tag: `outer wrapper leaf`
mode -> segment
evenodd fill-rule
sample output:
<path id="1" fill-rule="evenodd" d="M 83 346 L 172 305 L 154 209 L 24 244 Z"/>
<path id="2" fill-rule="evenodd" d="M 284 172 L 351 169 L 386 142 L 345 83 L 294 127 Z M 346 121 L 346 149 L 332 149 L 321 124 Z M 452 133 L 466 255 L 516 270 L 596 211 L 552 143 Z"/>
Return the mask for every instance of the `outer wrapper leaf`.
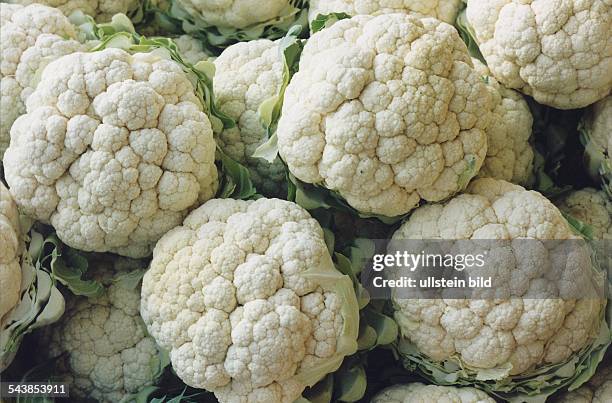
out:
<path id="1" fill-rule="evenodd" d="M 365 394 L 367 386 L 366 369 L 368 357 L 367 353 L 375 348 L 389 344 L 395 341 L 398 335 L 398 326 L 392 318 L 384 314 L 382 307 L 378 306 L 371 302 L 368 293 L 361 285 L 358 278 L 364 264 L 375 252 L 374 244 L 370 240 L 358 238 L 344 253 L 334 252 L 335 264 L 337 270 L 349 277 L 352 281 L 360 308 L 359 323 L 359 336 L 357 342 L 358 352 L 346 358 L 338 370 L 328 375 L 318 383 L 304 392 L 302 399 L 295 403 L 312 403 L 351 402 L 361 401 Z"/>
<path id="2" fill-rule="evenodd" d="M 510 368 L 500 368 L 482 371 L 472 368 L 456 359 L 439 362 L 432 361 L 418 351 L 414 345 L 405 339 L 401 339 L 397 345 L 397 350 L 403 358 L 404 365 L 408 370 L 417 372 L 435 384 L 451 386 L 476 386 L 491 395 L 510 402 L 545 403 L 549 396 L 562 389 L 574 390 L 578 388 L 594 374 L 598 364 L 603 360 L 604 355 L 612 340 L 612 331 L 604 307 L 601 313 L 601 323 L 599 331 L 593 343 L 564 363 L 544 366 L 517 376 L 509 376 Z"/>
<path id="3" fill-rule="evenodd" d="M 83 256 L 62 244 L 54 233 L 45 238 L 42 234 L 32 229 L 29 234 L 27 251 L 23 254 L 21 263 L 22 277 L 20 289 L 20 300 L 14 308 L 2 318 L 0 325 L 0 369 L 2 370 L 10 364 L 24 336 L 36 329 L 54 323 L 64 314 L 65 300 L 59 289 L 59 283 L 75 294 L 90 297 L 99 296 L 104 291 L 100 284 L 92 280 L 83 279 L 87 269 L 87 262 Z"/>
<path id="4" fill-rule="evenodd" d="M 455 22 L 455 25 L 462 39 L 465 43 L 471 56 L 476 58 L 482 62 L 486 65 L 487 64 L 479 48 L 476 38 L 475 32 L 473 28 L 467 19 L 466 12 L 466 5 L 464 2 L 463 8 L 458 15 Z"/>
<path id="5" fill-rule="evenodd" d="M 349 19 L 352 17 L 346 13 L 331 13 L 329 14 L 319 14 L 312 20 L 310 24 L 311 32 L 314 33 L 321 31 L 323 29 L 328 28 L 337 22 L 343 19 Z"/>
<path id="6" fill-rule="evenodd" d="M 297 25 L 307 29 L 307 0 L 292 0 L 286 9 L 276 18 L 241 29 L 226 27 L 218 27 L 207 24 L 201 17 L 189 13 L 175 0 L 169 0 L 167 7 L 160 8 L 149 6 L 147 11 L 161 16 L 155 18 L 166 31 L 175 32 L 185 32 L 202 40 L 206 50 L 217 55 L 225 48 L 235 43 L 264 38 L 273 40 L 281 38 L 289 31 L 291 27 Z"/>
<path id="7" fill-rule="evenodd" d="M 259 106 L 258 113 L 266 132 L 267 141 L 257 148 L 253 154 L 253 157 L 263 159 L 272 164 L 278 157 L 278 146 L 276 132 L 277 127 L 281 114 L 285 91 L 292 77 L 299 68 L 299 61 L 304 45 L 304 41 L 300 40 L 299 36 L 302 30 L 300 26 L 293 26 L 284 38 L 280 40 L 279 47 L 279 57 L 283 62 L 283 66 L 282 83 L 277 94 L 273 97 L 266 100 Z"/>

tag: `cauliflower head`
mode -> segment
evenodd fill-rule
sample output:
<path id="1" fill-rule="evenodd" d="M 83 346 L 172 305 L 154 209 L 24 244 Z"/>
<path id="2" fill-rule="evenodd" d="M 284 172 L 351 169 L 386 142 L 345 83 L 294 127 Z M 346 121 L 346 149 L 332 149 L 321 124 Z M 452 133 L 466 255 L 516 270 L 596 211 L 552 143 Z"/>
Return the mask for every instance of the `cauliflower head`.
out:
<path id="1" fill-rule="evenodd" d="M 564 393 L 552 399 L 552 403 L 604 403 L 612 401 L 612 366 L 609 365 L 598 369 L 594 376 L 585 384 L 579 388 L 573 391 Z"/>
<path id="2" fill-rule="evenodd" d="M 231 44 L 260 38 L 277 39 L 283 37 L 294 23 L 303 26 L 307 26 L 307 11 L 304 7 L 307 2 L 302 0 L 226 0 L 222 1 L 214 0 L 175 0 L 170 5 L 166 5 L 167 13 L 180 23 L 183 31 L 205 39 L 207 48 L 216 54 Z M 164 4 L 159 6 L 164 8 Z"/>
<path id="3" fill-rule="evenodd" d="M 594 104 L 586 114 L 580 125 L 580 130 L 584 140 L 586 153 L 586 158 L 591 176 L 598 181 L 601 176 L 605 190 L 612 199 L 612 100 L 612 96 L 609 96 L 604 99 Z"/>
<path id="4" fill-rule="evenodd" d="M 345 13 L 351 16 L 358 15 L 376 15 L 386 13 L 415 13 L 420 15 L 433 17 L 450 24 L 453 24 L 462 5 L 462 0 L 310 0 L 309 19 L 312 20 L 319 14 L 323 15 L 333 13 Z"/>
<path id="5" fill-rule="evenodd" d="M 431 204 L 418 208 L 393 236 L 393 240 L 412 239 L 474 240 L 508 240 L 512 242 L 496 242 L 486 252 L 495 269 L 496 282 L 502 286 L 489 295 L 487 289 L 475 290 L 472 299 L 401 299 L 396 292 L 393 297 L 394 315 L 400 328 L 402 342 L 414 346 L 415 355 L 439 368 L 445 362 L 466 368 L 474 374 L 469 383 L 492 376 L 505 388 L 512 386 L 516 374 L 527 383 L 534 371 L 545 371 L 548 366 L 565 363 L 595 344 L 600 331 L 605 299 L 591 296 L 590 290 L 599 289 L 605 280 L 593 268 L 588 248 L 575 248 L 568 254 L 553 253 L 557 248 L 567 244 L 541 241 L 579 240 L 556 207 L 541 194 L 504 181 L 484 178 L 473 181 L 464 193 L 443 204 Z M 465 370 L 454 373 L 461 379 L 467 376 Z M 586 298 L 579 293 L 590 292 Z"/>
<path id="6" fill-rule="evenodd" d="M 173 39 L 174 43 L 176 44 L 181 55 L 185 61 L 194 65 L 201 61 L 211 60 L 211 56 L 206 52 L 203 46 L 202 41 L 192 36 L 188 35 L 182 35 Z"/>
<path id="7" fill-rule="evenodd" d="M 154 382 L 161 370 L 160 351 L 152 337 L 148 336 L 139 314 L 140 298 L 140 289 L 125 277 L 128 271 L 143 267 L 139 262 L 123 258 L 97 257 L 91 260 L 94 278 L 106 287 L 102 296 L 95 298 L 73 297 L 67 300 L 66 310 L 61 320 L 43 333 L 43 338 L 49 357 L 57 357 L 64 354 L 60 367 L 59 375 L 70 383 L 71 396 L 79 398 L 93 398 L 100 402 L 118 402 L 128 394 L 135 393 Z"/>
<path id="8" fill-rule="evenodd" d="M 574 109 L 587 106 L 607 96 L 612 88 L 612 9 L 608 0 L 561 0 L 557 1 L 537 0 L 522 1 L 516 0 L 469 0 L 466 11 L 467 19 L 473 28 L 481 51 L 492 73 L 504 86 L 518 90 L 533 97 L 537 102 L 561 109 Z"/>
<path id="9" fill-rule="evenodd" d="M 215 61 L 216 71 L 214 83 L 214 90 L 219 109 L 235 120 L 237 125 L 222 132 L 219 137 L 220 146 L 229 156 L 248 167 L 252 180 L 259 191 L 266 195 L 281 196 L 286 188 L 283 184 L 285 179 L 285 170 L 281 160 L 277 158 L 272 164 L 262 159 L 253 157 L 254 152 L 267 138 L 266 130 L 262 124 L 258 110 L 261 104 L 278 93 L 283 83 L 283 66 L 277 43 L 264 39 L 238 43 L 227 48 Z"/>
<path id="10" fill-rule="evenodd" d="M 141 2 L 140 0 L 10 0 L 11 3 L 26 5 L 37 3 L 57 8 L 68 17 L 77 10 L 93 17 L 99 22 L 105 22 L 110 21 L 115 14 L 120 13 L 128 15 L 137 10 Z"/>
<path id="11" fill-rule="evenodd" d="M 22 240 L 20 235 L 19 218 L 17 207 L 11 195 L 8 190 L 0 180 L 0 288 L 2 291 L 0 294 L 0 320 L 19 302 L 21 283 L 21 250 L 23 249 Z"/>
<path id="12" fill-rule="evenodd" d="M 466 47 L 454 27 L 432 18 L 421 19 L 407 14 L 384 14 L 377 17 L 362 15 L 342 20 L 312 36 L 304 47 L 297 72 L 287 87 L 277 132 L 279 152 L 292 174 L 303 182 L 321 185 L 340 194 L 351 206 L 363 213 L 393 216 L 405 214 L 417 206 L 421 199 L 428 201 L 442 200 L 461 190 L 478 172 L 486 155 L 487 145 L 486 131 L 493 106 L 489 90 L 474 68 Z"/>
<path id="13" fill-rule="evenodd" d="M 336 270 L 324 242 L 322 227 L 303 208 L 289 201 L 262 198 L 255 201 L 244 201 L 229 199 L 213 199 L 192 212 L 181 226 L 169 231 L 156 245 L 150 267 L 144 276 L 141 297 L 141 314 L 150 333 L 162 348 L 169 350 L 171 362 L 177 374 L 186 384 L 214 392 L 220 402 L 265 403 L 269 402 L 290 403 L 300 396 L 305 387 L 314 384 L 326 374 L 338 369 L 344 357 L 355 352 L 358 329 L 358 305 L 351 280 Z"/>
<path id="14" fill-rule="evenodd" d="M 440 402 L 467 403 L 495 403 L 494 399 L 490 397 L 484 392 L 475 388 L 465 387 L 460 388 L 456 387 L 431 385 L 427 385 L 420 383 L 409 383 L 411 384 L 396 385 L 386 388 L 373 397 L 370 403 L 417 403 Z"/>
<path id="15" fill-rule="evenodd" d="M 492 76 L 488 67 L 477 59 L 472 58 L 476 70 L 486 81 L 489 85 L 494 105 L 492 119 L 487 131 L 488 142 L 487 155 L 477 177 L 489 177 L 519 184 L 526 184 L 529 180 L 533 169 L 534 157 L 534 152 L 529 142 L 532 132 L 533 118 L 528 105 L 524 98 L 517 92 L 504 87 Z"/>
<path id="16" fill-rule="evenodd" d="M 280 17 L 290 9 L 295 1 L 289 0 L 229 0 L 221 2 L 214 0 L 176 0 L 177 5 L 185 9 L 192 19 L 201 19 L 206 25 L 224 28 L 236 28 L 243 29 L 258 24 L 268 22 Z"/>
<path id="17" fill-rule="evenodd" d="M 562 197 L 556 204 L 559 209 L 564 212 L 590 226 L 593 231 L 593 238 L 597 240 L 609 239 L 612 240 L 612 202 L 604 191 L 600 191 L 592 188 L 585 188 L 585 189 L 574 191 Z"/>
<path id="18" fill-rule="evenodd" d="M 27 101 L 28 113 L 20 117 L 11 128 L 11 143 L 4 157 L 5 174 L 16 202 L 24 214 L 54 226 L 59 238 L 69 246 L 85 251 L 112 252 L 132 257 L 141 257 L 149 255 L 155 242 L 166 232 L 180 223 L 191 207 L 214 196 L 218 185 L 217 171 L 214 163 L 215 145 L 211 124 L 189 79 L 179 64 L 164 58 L 156 52 L 131 54 L 119 49 L 107 49 L 102 51 L 67 55 L 51 63 L 44 69 L 39 84 Z"/>
<path id="19" fill-rule="evenodd" d="M 10 138 L 10 129 L 14 121 L 21 115 L 25 113 L 25 101 L 36 85 L 37 73 L 51 60 L 73 52 L 85 50 L 85 46 L 77 41 L 77 33 L 75 28 L 61 12 L 53 8 L 36 4 L 25 7 L 14 4 L 0 3 L 0 52 L 1 56 L 0 69 L 0 107 L 2 111 L 2 119 L 0 119 L 0 159 L 8 146 Z"/>

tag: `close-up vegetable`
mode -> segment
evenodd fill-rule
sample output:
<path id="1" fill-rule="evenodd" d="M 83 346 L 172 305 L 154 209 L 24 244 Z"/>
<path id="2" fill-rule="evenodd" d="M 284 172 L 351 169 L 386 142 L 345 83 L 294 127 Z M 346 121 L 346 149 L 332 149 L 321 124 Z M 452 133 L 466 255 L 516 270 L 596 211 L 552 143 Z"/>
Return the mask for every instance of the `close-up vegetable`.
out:
<path id="1" fill-rule="evenodd" d="M 562 109 L 574 109 L 588 106 L 607 96 L 612 88 L 612 50 L 610 32 L 612 25 L 612 9 L 608 1 L 602 0 L 546 0 L 534 1 L 500 0 L 493 3 L 488 0 L 467 0 L 466 15 L 482 54 L 496 79 L 502 84 L 531 96 L 539 103 Z"/>
<path id="2" fill-rule="evenodd" d="M 56 237 L 43 228 L 30 227 L 26 220 L 20 220 L 17 207 L 6 187 L 0 182 L 0 266 L 0 283 L 2 290 L 0 297 L 0 372 L 6 368 L 13 360 L 25 335 L 35 330 L 53 323 L 61 317 L 65 308 L 65 300 L 62 289 L 76 295 L 95 296 L 101 292 L 101 285 L 94 280 L 85 280 L 81 278 L 88 269 L 87 261 L 77 252 L 62 245 Z"/>
<path id="3" fill-rule="evenodd" d="M 612 2 L 603 0 L 0 0 L 0 403 L 612 403 L 612 80 Z"/>
<path id="4" fill-rule="evenodd" d="M 2 59 L 0 67 L 0 74 L 2 118 L 0 124 L 0 158 L 8 146 L 10 129 L 13 123 L 19 116 L 25 113 L 25 101 L 33 91 L 39 79 L 39 70 L 54 59 L 68 54 L 87 49 L 78 40 L 77 30 L 64 15 L 56 9 L 36 4 L 25 7 L 0 3 L 0 21 L 1 25 L 0 48 Z"/>
<path id="5" fill-rule="evenodd" d="M 4 158 L 5 176 L 17 203 L 23 213 L 38 220 L 53 225 L 59 237 L 70 246 L 89 251 L 105 252 L 110 251 L 132 257 L 143 257 L 149 255 L 153 245 L 164 233 L 180 223 L 189 208 L 214 196 L 218 187 L 217 169 L 214 163 L 215 149 L 212 127 L 192 84 L 181 66 L 162 53 L 137 53 L 133 55 L 123 50 L 110 48 L 91 53 L 72 53 L 49 64 L 42 73 L 39 84 L 27 101 L 28 112 L 15 122 L 11 130 L 11 143 Z"/>
<path id="6" fill-rule="evenodd" d="M 344 357 L 355 352 L 357 347 L 358 315 L 357 301 L 350 279 L 336 270 L 326 246 L 321 227 L 304 209 L 290 202 L 277 199 L 260 199 L 252 202 L 214 199 L 192 212 L 181 226 L 170 231 L 156 244 L 150 268 L 143 278 L 141 313 L 149 331 L 162 348 L 169 350 L 171 362 L 178 376 L 188 385 L 213 391 L 221 402 L 248 401 L 293 402 L 307 386 L 312 386 L 329 372 L 338 369 Z"/>
<path id="7" fill-rule="evenodd" d="M 218 51 L 234 43 L 262 38 L 277 39 L 283 36 L 293 24 L 307 25 L 307 12 L 305 0 L 265 0 L 254 2 L 250 0 L 232 0 L 219 2 L 215 0 L 173 0 L 171 1 L 158 1 L 161 7 L 156 7 L 184 31 L 202 38 L 208 49 Z"/>
<path id="8" fill-rule="evenodd" d="M 261 121 L 260 109 L 264 103 L 275 96 L 280 90 L 283 80 L 283 64 L 277 43 L 265 39 L 235 44 L 229 47 L 214 61 L 218 72 L 215 77 L 214 88 L 220 110 L 236 121 L 236 126 L 225 130 L 219 136 L 220 146 L 227 154 L 248 167 L 253 181 L 261 193 L 274 196 L 283 196 L 283 183 L 285 179 L 285 170 L 280 158 L 271 163 L 253 156 L 256 150 L 267 138 L 267 132 Z"/>
<path id="9" fill-rule="evenodd" d="M 103 293 L 95 298 L 73 297 L 67 300 L 65 312 L 60 321 L 46 330 L 41 340 L 49 359 L 56 361 L 58 379 L 67 380 L 74 384 L 72 395 L 78 398 L 90 397 L 102 402 L 117 402 L 151 384 L 160 376 L 164 368 L 168 363 L 164 352 L 159 349 L 152 338 L 146 333 L 146 329 L 139 314 L 140 300 L 140 279 L 144 271 L 144 265 L 137 261 L 124 258 L 114 259 L 98 256 L 90 269 L 94 272 L 94 278 L 105 287 Z"/>
<path id="10" fill-rule="evenodd" d="M 611 340 L 611 331 L 605 317 L 606 300 L 586 292 L 593 287 L 603 286 L 603 273 L 594 266 L 587 247 L 573 251 L 563 263 L 554 252 L 555 245 L 545 241 L 579 239 L 558 209 L 539 193 L 499 180 L 484 178 L 472 182 L 465 193 L 443 204 L 432 204 L 418 208 L 393 236 L 394 239 L 497 240 L 511 240 L 491 244 L 488 253 L 496 263 L 495 277 L 505 285 L 482 293 L 490 297 L 458 300 L 393 297 L 395 316 L 400 328 L 401 337 L 399 347 L 408 367 L 417 369 L 436 382 L 447 385 L 461 385 L 476 384 L 486 391 L 505 398 L 510 390 L 524 398 L 539 395 L 548 396 L 560 388 L 570 385 L 580 377 L 582 371 L 589 371 L 596 367 Z M 530 239 L 529 243 L 519 240 Z"/>
<path id="11" fill-rule="evenodd" d="M 461 0 L 401 0 L 397 1 L 379 0 L 310 0 L 309 19 L 313 20 L 319 15 L 326 15 L 334 13 L 345 13 L 351 16 L 358 15 L 376 15 L 386 13 L 413 13 L 433 17 L 448 23 L 453 23 L 461 7 Z"/>
<path id="12" fill-rule="evenodd" d="M 36 4 L 36 3 L 45 5 L 59 9 L 63 13 L 69 17 L 74 11 L 80 11 L 93 17 L 97 20 L 103 22 L 109 21 L 114 15 L 120 13 L 130 15 L 137 13 L 142 5 L 143 0 L 9 0 L 10 3 L 25 5 Z"/>
<path id="13" fill-rule="evenodd" d="M 474 388 L 464 387 L 460 388 L 449 386 L 426 385 L 421 383 L 411 383 L 413 384 L 395 385 L 382 391 L 372 399 L 371 403 L 414 403 L 437 402 L 478 403 L 494 403 L 495 400 L 482 391 Z"/>
<path id="14" fill-rule="evenodd" d="M 312 35 L 302 52 L 298 70 L 287 88 L 277 132 L 279 153 L 294 176 L 304 182 L 319 185 L 339 194 L 354 208 L 363 213 L 392 217 L 407 214 L 422 201 L 440 201 L 463 189 L 478 172 L 483 163 L 487 150 L 486 130 L 491 119 L 492 101 L 486 85 L 475 70 L 465 45 L 452 27 L 434 19 L 421 19 L 407 14 L 384 14 L 376 17 L 359 16 L 339 21 L 330 27 Z"/>
<path id="15" fill-rule="evenodd" d="M 527 103 L 518 92 L 508 89 L 499 84 L 495 78 L 491 76 L 489 69 L 477 59 L 473 58 L 474 67 L 490 87 L 494 106 L 491 123 L 487 131 L 487 154 L 478 177 L 489 177 L 523 185 L 530 181 L 533 169 L 534 154 L 530 140 L 532 132 L 533 118 Z"/>

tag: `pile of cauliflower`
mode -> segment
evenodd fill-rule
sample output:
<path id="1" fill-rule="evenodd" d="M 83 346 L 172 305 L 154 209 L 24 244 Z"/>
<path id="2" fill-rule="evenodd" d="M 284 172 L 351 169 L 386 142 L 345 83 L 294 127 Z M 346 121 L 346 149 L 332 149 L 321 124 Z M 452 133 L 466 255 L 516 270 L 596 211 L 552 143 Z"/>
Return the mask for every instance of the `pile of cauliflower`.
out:
<path id="1" fill-rule="evenodd" d="M 111 402 L 329 403 L 342 402 L 379 403 L 612 402 L 612 311 L 609 291 L 612 284 L 612 4 L 606 0 L 226 0 L 31 0 L 0 2 L 0 374 L 4 382 L 64 382 L 72 399 Z M 481 253 L 492 263 L 494 285 L 462 294 L 440 287 L 375 290 L 373 275 L 397 285 L 406 273 L 385 262 L 382 274 L 372 265 L 378 255 L 423 254 L 433 246 L 447 252 Z M 484 275 L 485 270 L 459 268 L 456 261 L 444 270 Z"/>

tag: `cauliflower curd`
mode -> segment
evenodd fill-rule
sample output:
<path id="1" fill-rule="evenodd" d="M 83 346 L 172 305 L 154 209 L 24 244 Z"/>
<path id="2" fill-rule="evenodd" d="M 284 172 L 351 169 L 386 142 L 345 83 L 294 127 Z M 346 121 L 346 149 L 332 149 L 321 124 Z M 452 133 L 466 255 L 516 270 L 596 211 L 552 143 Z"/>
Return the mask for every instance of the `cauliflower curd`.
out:
<path id="1" fill-rule="evenodd" d="M 479 47 L 493 74 L 503 85 L 519 90 L 533 97 L 537 102 L 561 109 L 573 109 L 585 107 L 607 96 L 612 88 L 612 8 L 608 0 L 494 0 L 469 0 L 466 12 L 467 18 L 475 32 Z"/>
<path id="2" fill-rule="evenodd" d="M 50 328 L 45 335 L 45 349 L 49 357 L 58 357 L 62 354 L 60 376 L 70 382 L 71 397 L 92 398 L 105 403 L 118 402 L 131 393 L 136 393 L 146 386 L 152 384 L 161 371 L 159 356 L 160 352 L 153 339 L 146 334 L 146 330 L 139 315 L 140 297 L 139 288 L 123 277 L 130 271 L 141 267 L 139 262 L 121 258 L 111 261 L 105 257 L 97 256 L 92 259 L 94 278 L 106 287 L 104 294 L 96 298 L 73 297 L 67 300 L 66 310 L 59 323 Z"/>
<path id="3" fill-rule="evenodd" d="M 37 3 L 42 4 L 59 9 L 63 13 L 67 16 L 78 10 L 93 17 L 100 22 L 105 22 L 110 20 L 117 13 L 129 14 L 140 6 L 141 1 L 137 0 L 11 0 L 8 2 L 26 5 Z"/>
<path id="4" fill-rule="evenodd" d="M 37 4 L 25 7 L 18 5 L 0 3 L 0 105 L 2 116 L 0 120 L 0 160 L 9 143 L 11 126 L 18 117 L 26 112 L 25 107 L 25 101 L 33 91 L 36 84 L 37 73 L 51 60 L 70 53 L 86 50 L 84 45 L 78 42 L 76 29 L 64 15 L 56 9 Z"/>
<path id="5" fill-rule="evenodd" d="M 462 4 L 462 0 L 310 0 L 309 17 L 310 20 L 314 19 L 317 15 L 343 12 L 351 16 L 358 15 L 374 15 L 390 13 L 415 13 L 425 16 L 434 17 L 451 25 L 454 21 Z"/>
<path id="6" fill-rule="evenodd" d="M 604 191 L 599 191 L 592 188 L 586 188 L 580 190 L 574 191 L 562 197 L 556 204 L 560 210 L 583 222 L 591 227 L 593 234 L 593 239 L 598 240 L 608 239 L 612 240 L 612 200 L 610 200 Z"/>
<path id="7" fill-rule="evenodd" d="M 236 120 L 237 126 L 225 130 L 219 135 L 220 146 L 229 156 L 246 165 L 249 169 L 252 179 L 258 190 L 267 195 L 280 196 L 286 188 L 282 183 L 285 179 L 285 171 L 282 162 L 278 157 L 272 165 L 263 159 L 251 157 L 255 151 L 266 139 L 266 133 L 257 110 L 263 102 L 277 94 L 281 87 L 283 78 L 283 64 L 280 57 L 277 43 L 263 39 L 231 45 L 215 60 L 216 72 L 214 83 L 214 90 L 220 110 Z"/>
<path id="8" fill-rule="evenodd" d="M 529 142 L 532 132 L 533 118 L 527 103 L 520 93 L 502 86 L 492 77 L 489 68 L 477 59 L 472 58 L 476 70 L 486 81 L 489 85 L 494 106 L 491 122 L 487 132 L 487 155 L 477 177 L 488 177 L 507 181 L 518 184 L 526 184 L 529 180 L 532 173 L 534 157 L 534 152 Z"/>
<path id="9" fill-rule="evenodd" d="M 220 2 L 216 0 L 176 0 L 179 6 L 185 9 L 192 18 L 200 19 L 208 25 L 220 27 L 246 28 L 252 25 L 273 20 L 283 14 L 283 12 L 291 7 L 292 0 L 232 0 Z"/>
<path id="10" fill-rule="evenodd" d="M 488 88 L 474 68 L 466 47 L 453 27 L 432 18 L 421 19 L 407 14 L 386 14 L 375 17 L 362 15 L 339 21 L 330 27 L 314 34 L 308 41 L 301 56 L 299 70 L 288 85 L 277 132 L 279 152 L 292 174 L 303 182 L 318 184 L 338 193 L 353 207 L 363 213 L 393 216 L 405 214 L 417 206 L 421 200 L 434 201 L 445 199 L 464 188 L 478 172 L 485 158 L 487 147 L 486 131 L 493 106 Z"/>
<path id="11" fill-rule="evenodd" d="M 269 403 L 292 403 L 306 387 L 319 381 L 324 375 L 337 369 L 345 356 L 355 352 L 358 329 L 358 304 L 350 279 L 336 271 L 324 241 L 322 228 L 304 209 L 293 203 L 277 199 L 259 199 L 255 201 L 242 201 L 229 199 L 213 199 L 191 213 L 181 226 L 170 231 L 156 244 L 150 268 L 143 278 L 141 313 L 150 333 L 162 348 L 169 350 L 173 367 L 179 377 L 188 385 L 213 391 L 220 402 Z"/>
<path id="12" fill-rule="evenodd" d="M 0 324 L 5 315 L 18 303 L 20 296 L 19 294 L 21 282 L 21 252 L 23 248 L 22 241 L 20 236 L 19 217 L 17 207 L 8 190 L 0 180 L 0 291 Z"/>
<path id="13" fill-rule="evenodd" d="M 400 329 L 403 341 L 414 345 L 418 355 L 433 363 L 450 362 L 466 368 L 478 377 L 469 380 L 494 379 L 505 385 L 510 377 L 518 374 L 527 382 L 533 371 L 548 365 L 564 363 L 594 342 L 600 330 L 605 300 L 585 293 L 603 286 L 603 278 L 595 274 L 588 249 L 576 249 L 566 256 L 553 251 L 564 243 L 545 243 L 540 241 L 578 239 L 556 207 L 540 194 L 506 182 L 485 178 L 472 182 L 466 192 L 443 204 L 432 204 L 418 208 L 394 235 L 393 239 L 415 239 L 474 240 L 473 246 L 477 245 L 476 240 L 511 240 L 510 244 L 498 242 L 487 250 L 488 261 L 493 262 L 495 279 L 501 287 L 488 298 L 486 292 L 470 299 L 404 299 L 394 296 L 395 317 Z M 458 372 L 459 377 L 466 376 L 466 372 Z"/>
<path id="14" fill-rule="evenodd" d="M 23 213 L 40 221 L 52 224 L 61 240 L 70 246 L 85 251 L 112 252 L 132 257 L 141 257 L 149 255 L 155 242 L 166 232 L 180 223 L 191 207 L 212 197 L 218 186 L 217 171 L 214 163 L 215 147 L 211 125 L 189 79 L 179 64 L 153 53 L 131 55 L 119 48 L 90 53 L 74 53 L 56 60 L 46 67 L 35 90 L 27 101 L 28 113 L 17 120 L 11 130 L 11 142 L 4 158 L 6 178 L 17 203 Z"/>
<path id="15" fill-rule="evenodd" d="M 397 385 L 387 388 L 377 394 L 369 403 L 429 403 L 433 402 L 456 403 L 495 403 L 494 399 L 490 397 L 484 392 L 474 388 L 464 387 L 461 388 L 455 387 L 431 385 L 427 385 L 420 383 L 410 383 L 412 384 Z"/>

